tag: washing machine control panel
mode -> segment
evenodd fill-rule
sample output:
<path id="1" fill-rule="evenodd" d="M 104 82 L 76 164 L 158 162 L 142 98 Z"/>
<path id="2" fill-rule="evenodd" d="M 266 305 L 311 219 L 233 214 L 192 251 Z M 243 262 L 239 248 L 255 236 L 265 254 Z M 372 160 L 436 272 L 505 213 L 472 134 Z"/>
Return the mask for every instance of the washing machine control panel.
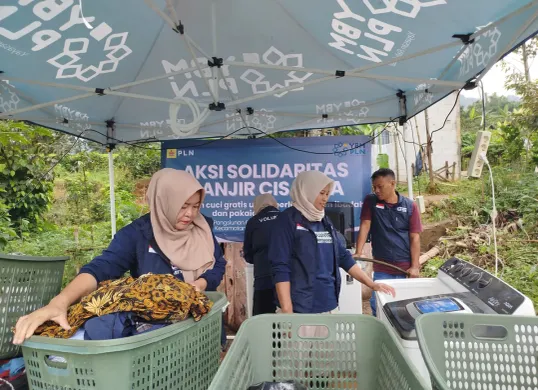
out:
<path id="1" fill-rule="evenodd" d="M 496 312 L 500 314 L 513 314 L 524 301 L 524 296 L 515 289 L 486 271 L 476 266 L 458 258 L 451 258 L 440 267 L 440 271 L 444 273 L 458 282 L 479 298 Z"/>

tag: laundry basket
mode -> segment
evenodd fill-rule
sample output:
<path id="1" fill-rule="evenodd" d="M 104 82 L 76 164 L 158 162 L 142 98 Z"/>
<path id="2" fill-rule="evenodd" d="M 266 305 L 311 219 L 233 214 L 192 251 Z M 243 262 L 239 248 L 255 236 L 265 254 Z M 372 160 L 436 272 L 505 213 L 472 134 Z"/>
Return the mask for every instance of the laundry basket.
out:
<path id="1" fill-rule="evenodd" d="M 52 298 L 60 292 L 65 263 L 69 257 L 38 257 L 16 256 L 0 254 L 0 359 L 5 359 L 20 355 L 20 347 L 12 345 L 12 339 L 13 335 L 11 329 L 16 323 L 18 318 L 39 308 L 49 303 Z"/>
<path id="2" fill-rule="evenodd" d="M 249 386 L 260 382 L 293 380 L 303 383 L 309 390 L 328 389 L 419 390 L 428 388 L 417 372 L 403 356 L 403 351 L 395 338 L 381 321 L 369 316 L 336 314 L 331 315 L 281 314 L 256 316 L 244 322 L 208 390 L 247 390 Z"/>
<path id="3" fill-rule="evenodd" d="M 206 292 L 209 299 L 213 301 L 214 305 L 210 312 L 197 323 L 191 318 L 184 321 L 139 335 L 118 339 L 101 341 L 68 340 L 34 336 L 23 344 L 23 351 L 27 372 L 28 382 L 32 390 L 166 390 L 206 390 L 218 368 L 221 349 L 221 336 L 222 312 L 228 304 L 224 294 L 215 292 Z M 62 358 L 63 364 L 51 361 L 50 356 Z"/>
<path id="4" fill-rule="evenodd" d="M 433 388 L 437 390 L 497 389 L 524 390 L 538 390 L 538 317 L 503 315 L 461 314 L 452 313 L 448 314 L 437 313 L 420 316 L 416 322 L 416 327 L 419 344 L 427 367 L 430 373 Z"/>

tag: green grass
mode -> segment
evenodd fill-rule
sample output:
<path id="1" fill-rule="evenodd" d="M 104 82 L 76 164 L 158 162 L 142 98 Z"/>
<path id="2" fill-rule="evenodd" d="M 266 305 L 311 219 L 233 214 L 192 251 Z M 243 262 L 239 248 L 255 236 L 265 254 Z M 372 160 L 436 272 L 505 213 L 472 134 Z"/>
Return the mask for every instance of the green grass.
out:
<path id="1" fill-rule="evenodd" d="M 494 175 L 497 209 L 501 216 L 499 221 L 503 226 L 521 219 L 526 232 L 506 233 L 500 228 L 498 237 L 499 275 L 504 281 L 513 286 L 531 299 L 538 312 L 538 244 L 524 241 L 530 239 L 538 239 L 538 175 L 507 168 L 494 168 Z M 492 208 L 490 180 L 484 175 L 482 179 L 461 180 L 453 191 L 452 196 L 434 206 L 426 217 L 425 221 L 436 221 L 448 218 L 456 219 L 463 227 L 450 233 L 464 238 L 472 231 L 482 224 L 491 224 L 490 212 Z M 468 249 L 452 249 L 452 254 L 486 269 L 493 274 L 495 266 L 493 245 L 481 244 Z M 427 277 L 435 276 L 439 267 L 447 259 L 438 257 L 429 261 L 423 268 L 423 275 Z"/>

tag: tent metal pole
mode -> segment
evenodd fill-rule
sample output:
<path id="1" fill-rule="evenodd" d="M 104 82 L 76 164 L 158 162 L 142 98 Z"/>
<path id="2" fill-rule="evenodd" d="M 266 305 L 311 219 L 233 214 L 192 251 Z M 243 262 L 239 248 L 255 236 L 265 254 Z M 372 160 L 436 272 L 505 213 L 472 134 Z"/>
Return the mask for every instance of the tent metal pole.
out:
<path id="1" fill-rule="evenodd" d="M 7 118 L 11 116 L 27 112 L 38 110 L 44 108 L 50 107 L 58 104 L 62 104 L 72 102 L 77 100 L 89 98 L 96 95 L 94 93 L 87 93 L 72 97 L 48 102 L 35 105 L 2 113 L 0 113 L 0 118 Z"/>
<path id="2" fill-rule="evenodd" d="M 111 229 L 112 239 L 116 233 L 116 219 L 115 196 L 115 184 L 114 165 L 113 154 L 112 150 L 109 150 L 108 155 L 109 170 L 110 200 L 110 209 L 111 225 Z"/>
<path id="3" fill-rule="evenodd" d="M 405 139 L 406 129 L 410 131 L 412 131 L 406 122 L 403 126 L 403 133 L 402 138 L 404 142 L 404 147 L 405 159 L 407 167 L 406 172 L 407 177 L 408 193 L 408 197 L 413 200 L 414 200 L 413 184 L 413 171 L 411 165 L 414 159 L 410 159 L 409 156 L 408 149 L 409 145 L 406 144 Z"/>
<path id="4" fill-rule="evenodd" d="M 435 80 L 422 78 L 414 78 L 362 73 L 350 72 L 346 72 L 345 77 L 351 77 L 365 79 L 391 81 L 398 81 L 418 84 L 427 83 L 434 85 L 453 87 L 461 87 L 463 83 L 458 81 Z M 247 62 L 235 61 L 224 61 L 224 64 L 241 67 L 267 69 L 301 72 L 324 75 L 332 75 L 331 79 L 336 79 L 335 71 L 312 68 L 299 67 L 257 63 L 255 64 Z M 308 84 L 308 81 L 301 84 L 297 84 L 291 87 L 292 89 L 296 89 Z M 274 95 L 275 94 L 287 89 L 282 88 L 271 91 Z"/>
<path id="5" fill-rule="evenodd" d="M 111 228 L 111 235 L 113 239 L 116 232 L 116 215 L 115 192 L 115 182 L 114 167 L 113 150 L 115 147 L 115 143 L 109 143 L 107 146 L 108 155 L 109 177 L 110 208 Z M 108 120 L 110 121 L 106 121 L 107 129 L 107 138 L 111 139 L 115 138 L 114 136 L 115 128 L 115 124 L 113 120 Z"/>
<path id="6" fill-rule="evenodd" d="M 413 180 L 413 176 L 414 172 L 413 171 L 412 166 L 414 159 L 410 159 L 410 154 L 408 151 L 409 146 L 405 139 L 406 131 L 412 131 L 410 125 L 408 125 L 408 121 L 403 123 L 401 132 L 397 130 L 402 139 L 401 144 L 398 137 L 398 143 L 402 151 L 404 161 L 406 178 L 407 178 L 408 193 L 408 197 L 414 201 Z"/>

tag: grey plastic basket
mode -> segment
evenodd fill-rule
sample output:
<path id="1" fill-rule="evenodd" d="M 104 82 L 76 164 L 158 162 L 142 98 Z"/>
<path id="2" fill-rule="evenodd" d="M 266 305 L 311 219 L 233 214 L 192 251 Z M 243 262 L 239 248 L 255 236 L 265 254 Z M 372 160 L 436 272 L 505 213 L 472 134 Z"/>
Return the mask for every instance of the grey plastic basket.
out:
<path id="1" fill-rule="evenodd" d="M 60 292 L 61 288 L 65 262 L 70 258 L 66 257 L 34 257 L 0 254 L 0 359 L 5 359 L 20 355 L 20 347 L 12 344 L 13 335 L 11 329 L 20 317 L 46 305 L 55 296 Z"/>
<path id="2" fill-rule="evenodd" d="M 419 344 L 427 367 L 430 373 L 433 389 L 440 390 L 538 390 L 538 317 L 521 316 L 443 313 L 421 315 L 416 322 L 416 327 Z"/>
<path id="3" fill-rule="evenodd" d="M 387 327 L 380 321 L 370 316 L 333 314 L 335 315 L 271 314 L 253 317 L 243 323 L 230 349 L 209 388 L 211 390 L 246 390 L 251 385 L 266 381 L 277 381 L 296 380 L 306 385 L 309 390 L 327 389 L 419 390 L 428 388 L 413 366 L 404 358 L 402 349 Z"/>
<path id="4" fill-rule="evenodd" d="M 142 334 L 125 338 L 102 341 L 68 340 L 34 336 L 23 344 L 23 352 L 26 365 L 28 381 L 31 390 L 180 390 L 206 390 L 218 368 L 220 358 L 222 313 L 228 302 L 224 294 L 216 292 L 206 292 L 207 296 L 215 303 L 211 311 L 197 323 L 191 318 L 184 321 Z M 65 363 L 56 363 L 50 360 L 49 356 L 64 358 Z"/>

